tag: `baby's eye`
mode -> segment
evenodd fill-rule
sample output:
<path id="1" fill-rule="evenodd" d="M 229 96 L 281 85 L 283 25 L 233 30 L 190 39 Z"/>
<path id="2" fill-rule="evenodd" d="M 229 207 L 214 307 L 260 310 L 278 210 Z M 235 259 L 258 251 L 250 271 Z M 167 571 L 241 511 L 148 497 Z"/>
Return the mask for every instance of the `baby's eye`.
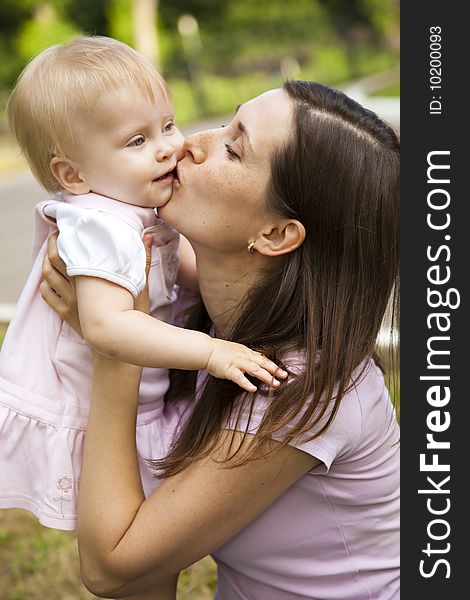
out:
<path id="1" fill-rule="evenodd" d="M 171 131 L 175 126 L 174 122 L 168 122 L 163 128 L 163 132 L 165 133 Z"/>
<path id="2" fill-rule="evenodd" d="M 143 145 L 145 142 L 145 138 L 143 135 L 139 135 L 128 143 L 128 147 L 137 147 Z"/>

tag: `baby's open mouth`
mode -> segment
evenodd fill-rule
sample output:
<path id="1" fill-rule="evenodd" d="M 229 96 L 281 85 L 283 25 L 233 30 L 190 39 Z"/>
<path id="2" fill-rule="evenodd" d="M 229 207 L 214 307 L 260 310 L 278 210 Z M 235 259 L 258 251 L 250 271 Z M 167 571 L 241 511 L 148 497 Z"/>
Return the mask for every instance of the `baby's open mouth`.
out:
<path id="1" fill-rule="evenodd" d="M 178 181 L 177 169 L 175 166 L 174 168 L 168 171 L 165 174 L 153 180 L 156 181 L 165 181 L 167 180 L 172 182 L 174 181 Z"/>

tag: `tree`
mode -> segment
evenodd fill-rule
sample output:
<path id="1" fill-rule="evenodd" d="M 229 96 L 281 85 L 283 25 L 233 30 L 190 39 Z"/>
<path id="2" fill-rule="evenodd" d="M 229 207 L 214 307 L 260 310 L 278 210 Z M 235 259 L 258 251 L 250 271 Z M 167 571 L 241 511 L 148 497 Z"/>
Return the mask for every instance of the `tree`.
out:
<path id="1" fill-rule="evenodd" d="M 140 52 L 153 64 L 158 67 L 160 62 L 159 58 L 158 35 L 156 26 L 159 0 L 132 0 L 133 25 L 134 33 L 135 48 Z"/>

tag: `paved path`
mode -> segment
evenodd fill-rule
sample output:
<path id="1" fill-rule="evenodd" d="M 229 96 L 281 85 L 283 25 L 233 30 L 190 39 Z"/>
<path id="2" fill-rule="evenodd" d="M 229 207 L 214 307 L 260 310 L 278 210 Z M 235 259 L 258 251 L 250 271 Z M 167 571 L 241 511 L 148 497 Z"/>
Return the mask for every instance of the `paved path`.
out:
<path id="1" fill-rule="evenodd" d="M 33 229 L 33 207 L 39 201 L 45 199 L 46 195 L 29 172 L 3 177 L 0 181 L 0 321 L 6 320 L 1 313 L 8 310 L 1 305 L 15 302 L 23 286 L 31 266 L 30 251 Z"/>
<path id="2" fill-rule="evenodd" d="M 46 194 L 39 186 L 29 172 L 26 172 L 0 178 L 0 322 L 8 322 L 16 301 L 26 280 L 30 267 L 30 252 L 33 224 L 33 208 L 36 203 L 46 198 Z M 399 126 L 399 100 L 395 98 L 368 97 L 366 93 L 371 91 L 377 82 L 374 78 L 369 78 L 361 85 L 350 86 L 344 89 L 350 95 L 380 115 L 398 130 Z M 183 133 L 187 135 L 194 132 L 212 127 L 217 127 L 224 122 L 224 117 L 218 117 L 214 119 L 208 119 L 183 128 Z"/>

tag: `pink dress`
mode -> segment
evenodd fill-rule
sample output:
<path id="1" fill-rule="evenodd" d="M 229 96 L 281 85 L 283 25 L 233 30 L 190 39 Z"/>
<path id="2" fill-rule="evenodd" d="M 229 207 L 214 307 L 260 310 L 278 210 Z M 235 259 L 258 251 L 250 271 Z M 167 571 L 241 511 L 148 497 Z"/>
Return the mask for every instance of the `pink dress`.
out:
<path id="1" fill-rule="evenodd" d="M 177 232 L 160 220 L 152 209 L 141 208 L 93 194 L 82 196 L 66 196 L 37 204 L 32 270 L 20 297 L 0 352 L 0 508 L 22 508 L 33 512 L 44 525 L 69 531 L 76 528 L 76 504 L 83 443 L 88 413 L 92 374 L 91 351 L 84 341 L 46 305 L 40 296 L 41 268 L 48 235 L 56 226 L 44 213 L 57 215 L 69 274 L 90 274 L 120 283 L 137 296 L 142 277 L 134 265 L 142 262 L 142 235 L 145 230 L 155 235 L 149 279 L 151 314 L 157 319 L 173 323 L 177 287 L 176 282 L 179 237 Z M 164 369 L 144 369 L 140 391 L 137 433 L 137 440 L 143 484 L 147 495 L 158 485 L 144 459 L 160 457 L 168 446 L 179 419 L 179 409 L 173 406 L 164 407 L 163 397 L 169 386 L 168 370 Z M 76 226 L 67 228 L 74 210 L 79 216 Z M 135 244 L 130 252 L 126 247 L 128 240 Z M 103 501 L 110 501 L 106 497 L 107 491 L 103 489 Z M 142 263 L 145 269 L 145 250 Z"/>

